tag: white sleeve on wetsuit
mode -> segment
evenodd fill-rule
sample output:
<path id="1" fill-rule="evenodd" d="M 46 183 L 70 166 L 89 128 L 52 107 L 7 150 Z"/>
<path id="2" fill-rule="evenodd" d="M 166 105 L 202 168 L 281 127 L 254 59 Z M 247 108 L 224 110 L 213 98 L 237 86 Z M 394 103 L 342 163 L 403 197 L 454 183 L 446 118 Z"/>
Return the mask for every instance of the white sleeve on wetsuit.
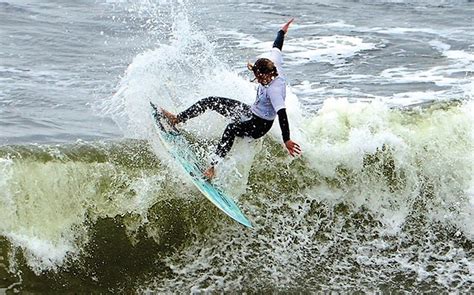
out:
<path id="1" fill-rule="evenodd" d="M 285 108 L 286 88 L 286 84 L 284 79 L 280 77 L 277 77 L 271 84 L 268 88 L 267 91 L 267 96 L 269 97 L 273 107 L 276 113 L 281 109 Z"/>

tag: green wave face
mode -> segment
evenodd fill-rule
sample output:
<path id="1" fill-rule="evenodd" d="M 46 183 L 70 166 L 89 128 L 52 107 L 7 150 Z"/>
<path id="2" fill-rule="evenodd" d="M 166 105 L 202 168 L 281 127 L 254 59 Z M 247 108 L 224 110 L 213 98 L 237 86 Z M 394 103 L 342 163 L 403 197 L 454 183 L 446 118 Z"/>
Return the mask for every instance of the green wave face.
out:
<path id="1" fill-rule="evenodd" d="M 348 104 L 335 102 L 326 104 L 315 117 L 309 118 L 302 132 L 303 157 L 291 161 L 279 143 L 269 135 L 257 147 L 253 161 L 239 161 L 239 153 L 244 154 L 248 146 L 238 142 L 228 162 L 246 163 L 246 173 L 230 173 L 226 179 L 246 184 L 245 190 L 233 196 L 256 227 L 250 230 L 229 219 L 202 196 L 183 175 L 179 174 L 151 143 L 139 140 L 125 140 L 118 142 L 79 142 L 68 145 L 0 146 L 0 268 L 0 288 L 9 291 L 146 291 L 228 291 L 269 292 L 273 291 L 304 292 L 331 290 L 389 291 L 417 289 L 426 292 L 470 290 L 469 273 L 472 269 L 473 213 L 472 181 L 473 141 L 472 103 L 447 103 L 410 111 L 389 109 L 379 104 Z"/>

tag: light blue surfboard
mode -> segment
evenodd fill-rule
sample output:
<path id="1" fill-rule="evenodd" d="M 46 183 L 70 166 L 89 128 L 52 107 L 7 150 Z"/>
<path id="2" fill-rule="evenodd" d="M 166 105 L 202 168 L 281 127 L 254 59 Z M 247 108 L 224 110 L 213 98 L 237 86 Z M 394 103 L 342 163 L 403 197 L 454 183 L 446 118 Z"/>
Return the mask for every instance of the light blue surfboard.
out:
<path id="1" fill-rule="evenodd" d="M 150 102 L 152 109 L 152 113 L 157 129 L 159 137 L 164 146 L 170 154 L 179 164 L 190 177 L 193 183 L 201 192 L 205 196 L 216 206 L 226 214 L 238 222 L 248 227 L 252 227 L 251 223 L 241 211 L 232 199 L 223 192 L 214 186 L 204 177 L 202 168 L 200 167 L 198 158 L 191 148 L 189 143 L 179 130 L 169 124 L 168 120 L 164 117 L 161 111 L 154 104 Z"/>

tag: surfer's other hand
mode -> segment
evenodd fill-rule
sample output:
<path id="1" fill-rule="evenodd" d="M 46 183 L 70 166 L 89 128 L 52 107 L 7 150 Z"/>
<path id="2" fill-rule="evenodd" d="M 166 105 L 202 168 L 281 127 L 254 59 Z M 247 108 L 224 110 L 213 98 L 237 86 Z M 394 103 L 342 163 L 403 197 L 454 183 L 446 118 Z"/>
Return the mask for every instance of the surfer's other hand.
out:
<path id="1" fill-rule="evenodd" d="M 285 145 L 291 156 L 301 155 L 301 149 L 299 145 L 291 140 L 292 139 L 290 139 L 285 142 Z"/>
<path id="2" fill-rule="evenodd" d="M 214 166 L 211 166 L 205 170 L 203 174 L 206 178 L 210 180 L 211 179 L 215 176 L 215 170 Z"/>
<path id="3" fill-rule="evenodd" d="M 286 34 L 290 25 L 294 20 L 294 18 L 291 18 L 289 21 L 282 26 L 281 30 L 285 32 Z"/>

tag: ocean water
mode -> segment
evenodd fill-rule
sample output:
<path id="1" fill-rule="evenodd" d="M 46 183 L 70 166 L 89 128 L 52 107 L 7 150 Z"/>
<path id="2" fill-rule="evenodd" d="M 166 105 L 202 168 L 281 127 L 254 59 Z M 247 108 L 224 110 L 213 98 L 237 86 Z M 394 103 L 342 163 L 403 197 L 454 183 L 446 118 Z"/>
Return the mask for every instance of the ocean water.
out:
<path id="1" fill-rule="evenodd" d="M 130 1 L 122 0 L 70 1 L 16 1 L 0 2 L 0 293 L 107 293 L 269 293 L 363 292 L 368 293 L 474 293 L 474 101 L 474 2 L 461 0 L 293 1 Z M 288 81 L 287 102 L 292 138 L 302 146 L 303 155 L 292 160 L 282 147 L 278 124 L 260 141 L 238 140 L 229 156 L 217 168 L 216 184 L 233 196 L 255 227 L 246 229 L 223 214 L 199 193 L 163 150 L 153 130 L 149 100 L 177 113 L 205 96 L 224 96 L 251 103 L 256 91 L 245 65 L 269 49 L 279 27 L 291 17 L 295 17 L 284 44 L 284 69 Z M 182 126 L 205 159 L 210 157 L 227 121 L 210 112 Z"/>

